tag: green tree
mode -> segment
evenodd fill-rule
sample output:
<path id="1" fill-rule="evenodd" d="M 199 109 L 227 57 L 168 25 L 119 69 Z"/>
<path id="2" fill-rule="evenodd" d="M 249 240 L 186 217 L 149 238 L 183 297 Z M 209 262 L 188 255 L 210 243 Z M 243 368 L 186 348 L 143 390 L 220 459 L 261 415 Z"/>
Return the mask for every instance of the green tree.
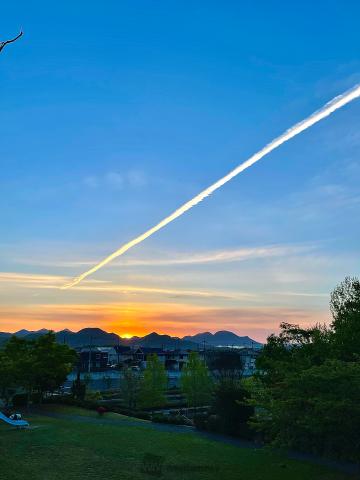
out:
<path id="1" fill-rule="evenodd" d="M 13 387 L 16 389 L 21 388 L 25 390 L 28 398 L 29 398 L 34 389 L 35 381 L 34 361 L 33 352 L 33 342 L 14 336 L 12 336 L 6 344 L 2 352 L 2 360 L 10 369 L 7 374 L 8 380 L 3 379 L 5 382 L 10 381 L 10 388 Z M 11 380 L 9 377 L 11 374 Z"/>
<path id="2" fill-rule="evenodd" d="M 226 379 L 216 383 L 214 391 L 212 409 L 216 415 L 217 429 L 227 434 L 239 436 L 245 438 L 249 438 L 251 434 L 247 423 L 254 412 L 254 407 L 247 402 L 248 392 L 244 387 L 242 380 Z"/>
<path id="3" fill-rule="evenodd" d="M 301 371 L 287 371 L 280 382 L 276 382 L 270 385 L 258 384 L 252 390 L 253 399 L 257 409 L 252 424 L 256 429 L 261 431 L 265 440 L 269 441 L 275 445 L 305 451 L 357 461 L 360 456 L 360 365 L 355 362 L 347 362 L 332 359 L 326 361 L 321 365 L 315 365 Z"/>
<path id="4" fill-rule="evenodd" d="M 151 408 L 163 406 L 165 403 L 165 394 L 164 394 L 167 384 L 167 375 L 163 364 L 159 360 L 158 356 L 156 354 L 152 354 L 147 357 L 147 363 L 140 386 L 139 399 L 139 403 L 142 408 Z"/>
<path id="5" fill-rule="evenodd" d="M 346 277 L 344 281 L 334 289 L 331 295 L 330 307 L 333 317 L 332 327 L 334 332 L 333 339 L 337 357 L 352 361 L 358 358 L 360 354 L 360 280 L 357 278 Z"/>
<path id="6" fill-rule="evenodd" d="M 257 408 L 252 421 L 253 426 L 261 432 L 265 439 L 278 445 L 355 460 L 360 458 L 360 324 L 360 280 L 348 277 L 332 292 L 330 306 L 334 322 L 328 327 L 318 325 L 306 328 L 284 323 L 279 334 L 270 336 L 257 360 L 258 374 L 248 389 L 252 397 L 251 404 Z"/>
<path id="7" fill-rule="evenodd" d="M 132 410 L 136 408 L 139 394 L 140 386 L 140 377 L 138 372 L 134 371 L 130 368 L 125 368 L 122 373 L 122 377 L 120 383 L 120 389 L 121 395 L 125 404 L 128 408 Z"/>
<path id="8" fill-rule="evenodd" d="M 208 405 L 211 399 L 212 381 L 207 366 L 200 358 L 197 352 L 190 352 L 189 361 L 182 370 L 181 381 L 181 388 L 186 398 L 188 406 L 193 407 Z"/>
<path id="9" fill-rule="evenodd" d="M 319 365 L 332 356 L 332 343 L 331 345 L 332 332 L 324 326 L 318 325 L 308 328 L 301 328 L 297 325 L 286 323 L 280 323 L 280 333 L 277 335 L 273 334 L 268 337 L 267 342 L 258 356 L 256 364 L 259 371 L 265 373 L 261 379 L 266 383 L 272 383 L 280 380 L 287 371 L 300 371 L 313 365 Z"/>
<path id="10" fill-rule="evenodd" d="M 3 398 L 7 407 L 13 395 L 15 393 L 16 385 L 15 367 L 13 362 L 4 352 L 0 351 L 0 398 Z"/>
<path id="11" fill-rule="evenodd" d="M 7 342 L 1 353 L 1 359 L 5 370 L 2 382 L 2 392 L 6 386 L 24 389 L 29 397 L 36 390 L 39 394 L 41 399 L 45 391 L 53 391 L 61 386 L 70 372 L 77 357 L 75 351 L 71 349 L 66 345 L 60 345 L 56 343 L 55 334 L 51 332 L 42 336 L 35 340 L 29 340 L 18 338 L 14 336 Z"/>
<path id="12" fill-rule="evenodd" d="M 32 344 L 32 366 L 34 374 L 34 386 L 41 396 L 46 392 L 52 392 L 60 387 L 65 381 L 68 375 L 71 371 L 76 360 L 76 352 L 64 344 L 57 344 L 54 332 L 50 332 L 36 339 Z"/>

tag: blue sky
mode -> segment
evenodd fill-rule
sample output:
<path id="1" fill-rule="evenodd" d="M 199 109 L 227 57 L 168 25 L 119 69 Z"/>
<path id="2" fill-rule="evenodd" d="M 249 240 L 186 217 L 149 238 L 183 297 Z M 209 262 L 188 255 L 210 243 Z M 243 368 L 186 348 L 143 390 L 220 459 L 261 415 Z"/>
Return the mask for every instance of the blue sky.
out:
<path id="1" fill-rule="evenodd" d="M 2 6 L 1 40 L 12 36 L 22 27 L 25 37 L 4 49 L 0 57 L 1 105 L 0 176 L 0 330 L 14 330 L 23 326 L 79 329 L 85 325 L 98 325 L 124 333 L 145 333 L 152 330 L 179 334 L 226 328 L 262 339 L 283 320 L 304 323 L 328 320 L 328 293 L 346 275 L 359 274 L 360 146 L 360 102 L 355 102 L 280 148 L 181 218 L 112 265 L 100 271 L 81 288 L 63 292 L 56 288 L 67 278 L 77 274 L 153 224 L 248 157 L 281 132 L 360 80 L 358 21 L 360 6 L 357 2 L 197 2 L 65 2 L 56 5 L 37 1 Z"/>

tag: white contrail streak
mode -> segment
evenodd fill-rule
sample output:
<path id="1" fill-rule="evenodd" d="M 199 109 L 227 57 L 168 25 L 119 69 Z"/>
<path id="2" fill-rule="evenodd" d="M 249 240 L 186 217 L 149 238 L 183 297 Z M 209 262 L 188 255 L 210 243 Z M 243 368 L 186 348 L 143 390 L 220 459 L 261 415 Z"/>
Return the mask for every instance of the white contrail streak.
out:
<path id="1" fill-rule="evenodd" d="M 229 173 L 207 188 L 162 220 L 156 225 L 122 246 L 117 250 L 95 265 L 90 269 L 83 273 L 61 288 L 66 289 L 75 285 L 136 245 L 140 243 L 167 225 L 190 209 L 195 206 L 208 196 L 228 182 L 233 178 L 254 164 L 284 143 L 310 127 L 360 96 L 360 85 L 358 85 L 341 95 L 336 97 L 319 110 L 286 131 Z"/>

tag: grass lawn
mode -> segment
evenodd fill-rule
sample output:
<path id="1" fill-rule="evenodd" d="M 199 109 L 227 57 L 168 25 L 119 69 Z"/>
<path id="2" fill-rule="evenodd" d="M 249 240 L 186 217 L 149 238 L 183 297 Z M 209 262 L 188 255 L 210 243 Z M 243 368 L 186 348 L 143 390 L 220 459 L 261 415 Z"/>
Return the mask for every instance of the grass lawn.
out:
<path id="1" fill-rule="evenodd" d="M 175 480 L 185 479 L 194 480 L 210 479 L 223 480 L 344 480 L 352 477 L 319 466 L 287 459 L 278 456 L 269 451 L 241 448 L 202 438 L 195 433 L 174 433 L 159 431 L 145 426 L 143 421 L 139 420 L 135 425 L 126 425 L 126 417 L 107 413 L 104 418 L 118 420 L 116 425 L 103 424 L 95 419 L 97 413 L 75 408 L 61 407 L 51 409 L 58 415 L 81 415 L 81 420 L 65 418 L 51 418 L 40 415 L 28 417 L 33 428 L 28 430 L 14 430 L 4 424 L 0 426 L 0 480 L 64 480 L 85 479 L 89 480 L 136 479 L 150 479 L 156 477 L 142 471 L 143 466 L 152 466 L 158 461 L 163 462 L 161 478 Z M 159 459 L 150 456 L 155 454 Z M 86 416 L 90 417 L 86 424 Z"/>

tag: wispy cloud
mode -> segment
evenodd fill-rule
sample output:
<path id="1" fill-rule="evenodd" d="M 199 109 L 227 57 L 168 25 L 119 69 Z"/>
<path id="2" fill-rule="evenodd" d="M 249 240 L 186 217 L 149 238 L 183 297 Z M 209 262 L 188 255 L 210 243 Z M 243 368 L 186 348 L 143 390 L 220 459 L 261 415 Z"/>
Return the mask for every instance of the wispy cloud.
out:
<path id="1" fill-rule="evenodd" d="M 91 292 L 105 294 L 128 295 L 141 294 L 149 294 L 167 296 L 178 298 L 192 297 L 210 299 L 226 299 L 241 300 L 254 298 L 256 295 L 249 293 L 242 293 L 230 294 L 226 292 L 206 290 L 196 290 L 176 288 L 161 288 L 131 285 L 121 285 L 115 284 L 105 281 L 91 280 L 78 288 L 78 292 Z M 0 283 L 25 288 L 45 289 L 48 290 L 57 289 L 62 282 L 66 281 L 66 277 L 60 276 L 11 272 L 0 272 Z"/>
<path id="2" fill-rule="evenodd" d="M 0 282 L 11 283 L 18 283 L 34 285 L 38 285 L 45 284 L 45 282 L 58 283 L 62 281 L 65 277 L 53 275 L 34 274 L 30 273 L 8 272 L 0 272 Z"/>
<path id="3" fill-rule="evenodd" d="M 135 266 L 139 265 L 143 266 L 148 265 L 165 265 L 198 264 L 215 263 L 238 262 L 269 257 L 279 257 L 283 256 L 296 255 L 313 249 L 313 246 L 282 246 L 277 245 L 271 246 L 249 248 L 233 249 L 218 251 L 212 251 L 201 254 L 179 255 L 173 258 L 144 260 L 125 260 L 120 264 L 131 265 Z"/>
<path id="4" fill-rule="evenodd" d="M 141 170 L 133 169 L 125 172 L 110 171 L 103 174 L 93 175 L 89 175 L 83 178 L 83 182 L 85 186 L 92 188 L 98 188 L 110 187 L 116 189 L 120 189 L 128 187 L 133 188 L 139 188 L 145 186 L 147 183 L 147 177 L 145 173 Z"/>
<path id="5" fill-rule="evenodd" d="M 124 259 L 109 265 L 115 267 L 120 265 L 129 267 L 146 266 L 200 265 L 202 264 L 238 262 L 265 258 L 295 256 L 316 250 L 317 246 L 309 244 L 301 245 L 272 245 L 246 248 L 219 250 L 215 250 L 202 253 L 192 252 L 187 254 L 176 252 L 163 252 L 161 257 L 147 258 L 134 258 Z M 95 260 L 57 261 L 32 258 L 17 258 L 16 263 L 27 265 L 62 267 L 74 267 L 90 265 L 94 264 Z"/>

